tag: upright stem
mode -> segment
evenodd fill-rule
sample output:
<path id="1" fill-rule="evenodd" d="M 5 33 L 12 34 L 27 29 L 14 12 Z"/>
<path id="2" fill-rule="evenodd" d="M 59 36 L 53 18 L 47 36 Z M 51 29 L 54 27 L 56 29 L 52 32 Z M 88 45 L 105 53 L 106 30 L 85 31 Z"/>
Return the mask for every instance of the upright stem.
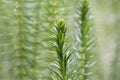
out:
<path id="1" fill-rule="evenodd" d="M 60 68 L 61 72 L 60 70 L 62 76 L 62 80 L 67 80 L 67 73 L 66 75 L 67 69 L 66 71 L 67 68 L 66 63 L 67 65 L 66 59 L 65 55 L 66 57 L 66 52 L 65 54 L 63 50 L 65 49 L 63 49 L 66 36 L 66 29 L 65 22 L 62 20 L 58 20 L 56 30 L 57 30 L 56 39 L 56 48 L 57 54 L 59 61 L 60 66 L 61 70 Z"/>
<path id="2" fill-rule="evenodd" d="M 19 49 L 18 52 L 19 60 L 20 64 L 19 62 L 18 73 L 18 75 L 21 75 L 21 79 L 22 79 L 24 72 L 24 68 L 23 65 L 24 67 L 23 62 L 24 53 L 22 49 L 24 47 L 24 43 L 21 41 L 24 40 L 25 36 L 23 33 L 24 29 L 23 31 L 24 24 L 23 26 L 23 7 L 22 9 L 23 5 L 22 3 L 24 2 L 21 0 L 17 0 L 18 4 L 18 16 L 17 14 L 18 20 L 18 31 L 19 29 L 18 37 L 19 35 L 18 40 L 18 45 Z"/>
<path id="3" fill-rule="evenodd" d="M 54 65 L 53 66 L 58 69 L 57 70 L 51 69 L 54 73 L 55 75 L 56 76 L 52 75 L 54 76 L 50 75 L 53 76 L 51 78 L 52 80 L 56 79 L 63 80 L 68 80 L 67 70 L 68 60 L 70 56 L 68 53 L 67 55 L 65 50 L 64 52 L 65 41 L 66 37 L 66 30 L 67 32 L 66 27 L 64 20 L 63 19 L 59 19 L 61 20 L 58 20 L 55 28 L 55 37 L 54 38 L 55 42 L 54 47 L 57 54 L 57 58 L 55 59 L 57 59 L 55 64 L 58 65 L 56 66 Z M 57 66 L 59 66 L 58 68 Z"/>
<path id="4" fill-rule="evenodd" d="M 80 58 L 80 73 L 79 80 L 87 80 L 88 78 L 88 76 L 86 75 L 88 72 L 88 67 L 85 66 L 89 64 L 87 62 L 89 61 L 89 57 L 87 57 L 91 54 L 87 54 L 91 52 L 87 50 L 90 48 L 88 47 L 92 47 L 93 42 L 90 42 L 93 37 L 91 37 L 90 27 L 92 26 L 89 26 L 89 13 L 88 15 L 89 11 L 89 6 L 88 8 L 89 5 L 87 0 L 82 0 L 81 4 L 80 5 L 80 10 L 79 8 L 80 13 L 78 14 L 79 16 L 78 25 L 79 23 L 79 32 L 80 30 L 79 37 L 81 41 L 80 44 L 80 52 L 79 50 Z"/>

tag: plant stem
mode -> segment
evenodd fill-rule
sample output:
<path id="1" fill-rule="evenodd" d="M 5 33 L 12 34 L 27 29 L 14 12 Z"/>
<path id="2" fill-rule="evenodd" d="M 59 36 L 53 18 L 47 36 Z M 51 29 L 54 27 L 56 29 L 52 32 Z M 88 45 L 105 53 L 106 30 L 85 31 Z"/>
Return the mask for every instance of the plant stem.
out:
<path id="1" fill-rule="evenodd" d="M 57 71 L 53 70 L 53 71 L 58 74 L 55 76 L 60 78 L 60 80 L 67 80 L 68 79 L 67 72 L 67 63 L 69 62 L 67 62 L 69 58 L 67 54 L 64 52 L 64 48 L 66 36 L 66 30 L 67 32 L 66 27 L 64 20 L 61 19 L 57 21 L 57 24 L 55 28 L 56 28 L 56 31 L 55 36 L 56 34 L 55 39 L 55 45 L 56 43 L 55 47 L 54 45 L 57 55 L 58 60 L 57 58 L 58 64 L 55 64 L 59 66 L 59 74 Z M 53 78 L 52 80 L 54 80 Z"/>
<path id="2" fill-rule="evenodd" d="M 24 69 L 23 65 L 23 61 L 24 53 L 22 49 L 24 47 L 24 43 L 20 41 L 24 40 L 25 36 L 23 33 L 23 27 L 24 27 L 23 23 L 23 19 L 22 14 L 23 16 L 23 11 L 22 6 L 23 6 L 22 2 L 24 1 L 21 0 L 16 1 L 18 2 L 18 17 L 17 15 L 18 19 L 18 31 L 19 29 L 18 37 L 19 35 L 18 39 L 19 43 L 18 42 L 19 51 L 18 49 L 19 62 L 20 62 L 18 66 L 19 66 L 18 69 L 18 75 L 22 76 L 21 77 L 21 79 L 23 79 Z"/>
<path id="3" fill-rule="evenodd" d="M 90 49 L 89 51 L 87 50 L 93 46 L 93 40 L 91 43 L 91 41 L 93 38 L 91 31 L 90 33 L 91 26 L 89 26 L 89 5 L 87 0 L 82 0 L 82 1 L 80 5 L 80 9 L 78 9 L 80 13 L 78 14 L 79 16 L 78 22 L 79 28 L 79 33 L 78 38 L 82 41 L 77 43 L 80 43 L 80 48 L 79 46 L 80 50 L 79 52 L 80 58 L 80 73 L 79 80 L 87 80 L 88 78 L 89 77 L 85 74 L 89 73 L 88 68 L 89 67 L 85 67 L 89 64 L 88 63 L 90 55 Z"/>

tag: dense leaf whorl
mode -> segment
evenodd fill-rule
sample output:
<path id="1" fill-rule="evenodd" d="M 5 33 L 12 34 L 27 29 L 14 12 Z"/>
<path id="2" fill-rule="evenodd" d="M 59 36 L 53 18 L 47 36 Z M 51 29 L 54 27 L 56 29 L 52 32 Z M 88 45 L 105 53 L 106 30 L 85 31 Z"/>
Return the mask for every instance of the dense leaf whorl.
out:
<path id="1" fill-rule="evenodd" d="M 55 79 L 60 80 L 68 80 L 68 69 L 67 69 L 69 62 L 68 62 L 71 55 L 69 52 L 65 51 L 66 46 L 65 48 L 66 33 L 67 29 L 66 28 L 65 21 L 63 19 L 59 19 L 56 23 L 55 31 L 55 35 L 54 39 L 55 37 L 54 41 L 55 39 L 54 46 L 55 50 L 57 54 L 56 60 L 54 64 L 53 62 L 54 66 L 53 64 L 52 67 L 55 67 L 51 69 L 55 75 L 54 77 L 52 74 L 51 79 L 53 80 L 57 80 Z"/>
<path id="2" fill-rule="evenodd" d="M 80 41 L 79 41 L 76 43 L 80 46 L 77 47 L 78 51 L 80 58 L 79 56 L 80 65 L 78 65 L 79 67 L 79 80 L 88 80 L 89 78 L 89 74 L 90 76 L 92 72 L 90 71 L 90 67 L 93 63 L 94 65 L 94 60 L 92 63 L 92 58 L 94 58 L 90 56 L 94 56 L 91 51 L 93 47 L 95 41 L 94 40 L 94 36 L 92 31 L 91 30 L 93 29 L 91 25 L 92 23 L 90 21 L 90 16 L 91 16 L 89 12 L 89 4 L 87 0 L 82 0 L 80 4 L 79 5 L 78 4 L 79 8 L 77 8 L 77 12 L 80 12 L 77 14 L 78 16 L 77 22 L 78 26 L 77 25 L 78 30 L 75 30 L 80 33 L 77 33 L 77 39 L 78 37 Z"/>

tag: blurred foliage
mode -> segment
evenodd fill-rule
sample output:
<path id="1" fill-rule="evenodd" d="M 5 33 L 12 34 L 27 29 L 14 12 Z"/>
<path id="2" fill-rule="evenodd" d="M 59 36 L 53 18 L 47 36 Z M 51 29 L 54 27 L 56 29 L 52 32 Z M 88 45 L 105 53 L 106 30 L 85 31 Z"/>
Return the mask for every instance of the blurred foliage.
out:
<path id="1" fill-rule="evenodd" d="M 120 80 L 119 73 L 120 75 L 120 36 L 119 38 L 120 30 L 120 1 L 118 0 L 0 0 L 0 80 L 48 80 L 49 77 L 53 75 L 56 76 L 50 71 L 49 67 L 56 61 L 62 61 L 57 59 L 57 55 L 55 51 L 54 52 L 54 47 L 50 44 L 54 42 L 53 36 L 54 38 L 57 33 L 60 37 L 60 34 L 54 31 L 56 21 L 61 18 L 65 20 L 67 30 L 66 35 L 65 45 L 64 49 L 68 48 L 64 55 L 68 54 L 70 51 L 72 54 L 68 61 L 68 66 L 66 70 L 68 70 L 67 74 L 67 78 L 61 79 L 62 80 L 87 80 L 85 77 L 84 69 L 86 73 L 93 72 L 95 73 L 89 76 L 91 77 L 86 77 L 91 80 Z M 86 68 L 87 62 L 84 61 L 88 61 L 91 64 L 95 62 L 98 63 L 90 68 Z M 83 57 L 85 53 L 88 53 L 94 55 L 94 58 Z M 91 43 L 89 46 L 87 44 L 92 40 L 94 41 L 92 43 L 97 43 L 93 47 Z M 95 35 L 91 37 L 89 36 L 91 33 Z M 87 52 L 87 48 L 91 48 L 91 50 Z M 80 37 L 75 38 L 78 33 Z M 88 1 L 83 4 L 81 1 Z M 93 40 L 93 38 L 97 38 L 97 41 Z M 58 49 L 59 48 L 61 44 L 57 45 Z M 89 18 L 94 18 L 94 20 L 88 19 Z M 57 67 L 61 65 L 57 63 Z M 54 80 L 60 80 L 55 78 L 54 78 Z M 65 62 L 65 59 L 61 59 Z M 86 59 L 82 61 L 83 58 Z M 80 78 L 81 76 L 85 78 Z M 90 39 L 86 38 L 90 37 Z"/>

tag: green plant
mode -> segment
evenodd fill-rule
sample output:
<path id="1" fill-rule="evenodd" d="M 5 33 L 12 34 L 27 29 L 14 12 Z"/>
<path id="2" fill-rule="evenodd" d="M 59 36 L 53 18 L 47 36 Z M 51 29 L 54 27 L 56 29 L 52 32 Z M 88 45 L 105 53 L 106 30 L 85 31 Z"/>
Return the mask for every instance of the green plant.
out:
<path id="1" fill-rule="evenodd" d="M 68 74 L 68 68 L 69 70 L 68 64 L 70 64 L 69 59 L 71 55 L 69 52 L 70 51 L 65 50 L 66 46 L 65 48 L 66 33 L 67 30 L 66 27 L 64 20 L 60 19 L 59 21 L 58 19 L 55 29 L 55 38 L 54 36 L 55 43 L 53 45 L 57 54 L 55 63 L 50 66 L 53 68 L 49 68 L 55 73 L 51 76 L 50 80 L 68 80 L 69 79 Z"/>
<path id="2" fill-rule="evenodd" d="M 37 79 L 37 75 L 36 71 L 37 67 L 35 66 L 38 66 L 37 61 L 37 57 L 36 57 L 38 53 L 37 51 L 39 47 L 40 43 L 38 41 L 38 36 L 39 32 L 38 34 L 39 28 L 37 27 L 39 27 L 37 15 L 38 14 L 40 13 L 32 14 L 26 14 L 26 10 L 27 12 L 29 7 L 28 8 L 27 4 L 31 4 L 29 2 L 21 0 L 18 0 L 16 1 L 17 7 L 15 8 L 16 12 L 15 10 L 16 15 L 14 15 L 16 18 L 16 25 L 14 26 L 17 26 L 17 32 L 14 37 L 15 39 L 15 43 L 12 45 L 14 45 L 13 52 L 11 52 L 11 56 L 10 59 L 11 63 L 10 72 L 12 72 L 13 73 L 11 77 L 12 77 L 12 80 L 33 80 Z M 34 20 L 35 18 L 35 23 L 31 23 L 30 21 Z M 31 16 L 34 15 L 36 16 Z"/>
<path id="3" fill-rule="evenodd" d="M 0 0 L 0 80 L 118 80 L 120 79 L 119 75 L 120 71 L 119 66 L 120 68 L 119 61 L 119 50 L 120 52 L 119 45 L 120 47 L 119 40 L 120 42 L 119 35 L 119 6 L 119 0 Z M 92 17 L 91 12 L 96 15 L 95 20 L 96 29 L 94 30 Z M 105 53 L 111 53 L 113 52 L 115 56 L 111 56 Z M 95 37 L 97 37 L 98 39 L 97 47 L 95 44 L 96 42 Z M 100 59 L 97 66 L 94 64 Z M 110 62 L 113 59 L 111 66 L 109 66 Z M 96 76 L 98 72 L 99 76 L 100 77 Z M 91 10 L 91 6 L 93 6 L 92 11 Z M 98 52 L 95 52 L 97 48 Z M 96 53 L 101 53 L 99 54 L 96 55 Z M 105 64 L 98 65 L 102 63 Z M 93 73 L 96 71 L 96 74 Z M 99 71 L 99 67 L 101 68 Z M 51 45 L 52 42 L 52 47 Z"/>
<path id="4" fill-rule="evenodd" d="M 90 67 L 93 67 L 94 61 L 92 61 L 93 55 L 94 57 L 93 52 L 91 52 L 94 42 L 95 44 L 92 30 L 90 19 L 91 15 L 88 14 L 90 14 L 89 11 L 89 4 L 87 0 L 82 0 L 80 4 L 79 3 L 79 8 L 77 10 L 78 13 L 76 14 L 79 16 L 77 20 L 77 24 L 78 24 L 76 32 L 77 38 L 77 43 L 78 47 L 77 48 L 79 55 L 79 62 L 80 62 L 78 66 L 79 68 L 78 67 L 79 73 L 78 71 L 79 76 L 77 76 L 77 79 L 81 80 L 85 80 L 90 79 L 89 76 L 89 74 L 90 76 L 92 72 L 90 71 Z"/>
<path id="5" fill-rule="evenodd" d="M 47 51 L 43 53 L 48 53 L 50 54 L 46 54 L 44 58 L 46 62 L 46 68 L 48 68 L 48 64 L 49 64 L 54 61 L 54 55 L 53 50 L 54 48 L 50 45 L 53 40 L 52 37 L 54 33 L 53 30 L 55 21 L 59 18 L 63 17 L 63 16 L 66 17 L 66 16 L 64 16 L 64 11 L 64 10 L 62 9 L 66 7 L 64 6 L 65 4 L 60 4 L 65 1 L 62 0 L 44 0 L 43 3 L 44 1 L 43 6 L 44 6 L 43 10 L 42 14 L 43 12 L 43 24 L 42 22 L 44 29 L 43 28 L 44 33 L 43 35 L 45 36 L 43 40 L 45 41 L 43 41 L 44 43 L 44 51 Z M 49 77 L 49 73 L 50 74 L 52 73 L 48 71 L 48 75 L 44 75 L 45 77 Z"/>

